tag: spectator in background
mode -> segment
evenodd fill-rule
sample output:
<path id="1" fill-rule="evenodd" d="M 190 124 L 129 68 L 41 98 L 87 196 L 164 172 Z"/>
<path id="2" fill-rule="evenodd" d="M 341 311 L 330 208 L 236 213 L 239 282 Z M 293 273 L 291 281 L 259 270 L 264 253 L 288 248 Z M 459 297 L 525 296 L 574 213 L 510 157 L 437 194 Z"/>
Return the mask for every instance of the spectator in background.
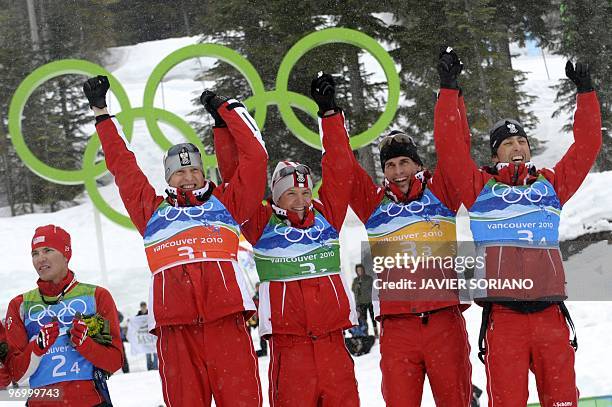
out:
<path id="1" fill-rule="evenodd" d="M 125 352 L 125 348 L 124 343 L 128 341 L 126 336 L 127 330 L 127 324 L 124 323 L 124 318 L 123 314 L 119 311 L 118 312 L 118 318 L 120 326 L 121 343 L 122 345 L 123 353 L 125 356 L 123 360 L 122 372 L 125 373 L 129 373 L 129 364 L 128 360 L 127 355 Z"/>
<path id="2" fill-rule="evenodd" d="M 257 356 L 260 357 L 267 356 L 267 342 L 264 338 L 260 336 L 260 350 L 256 351 Z M 257 311 L 251 318 L 248 322 L 249 327 L 255 329 L 259 326 L 259 315 Z M 259 309 L 259 290 L 260 284 L 258 281 L 255 286 L 255 293 L 252 298 L 257 309 Z"/>
<path id="3" fill-rule="evenodd" d="M 158 357 L 156 353 L 148 353 L 146 354 L 147 366 L 147 370 L 158 370 Z M 148 315 L 148 312 L 147 303 L 143 301 L 140 304 L 140 309 L 137 314 L 137 316 L 146 315 Z"/>
<path id="4" fill-rule="evenodd" d="M 368 311 L 373 324 L 375 337 L 378 337 L 378 330 L 374 314 L 372 299 L 373 278 L 365 272 L 365 267 L 361 264 L 356 264 L 355 269 L 357 276 L 353 281 L 352 286 L 352 290 L 355 297 L 356 307 L 359 314 L 359 325 L 361 326 L 365 325 L 365 330 L 367 335 L 368 326 L 367 322 L 368 318 Z"/>

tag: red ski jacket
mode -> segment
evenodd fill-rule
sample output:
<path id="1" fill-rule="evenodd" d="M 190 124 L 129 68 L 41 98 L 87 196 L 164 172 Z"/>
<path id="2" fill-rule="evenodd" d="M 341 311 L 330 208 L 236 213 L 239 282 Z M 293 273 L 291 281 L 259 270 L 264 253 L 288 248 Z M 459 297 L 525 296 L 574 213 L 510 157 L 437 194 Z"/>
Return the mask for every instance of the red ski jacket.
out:
<path id="1" fill-rule="evenodd" d="M 109 321 L 112 344 L 106 346 L 91 340 L 87 340 L 79 347 L 78 352 L 95 366 L 109 373 L 113 373 L 121 368 L 123 363 L 123 354 L 117 310 L 112 296 L 105 288 L 96 287 L 95 292 L 96 312 L 105 319 Z M 9 304 L 6 316 L 6 332 L 9 344 L 13 349 L 11 360 L 8 365 L 13 381 L 20 382 L 25 380 L 36 371 L 41 358 L 33 353 L 33 348 L 37 345 L 35 339 L 28 338 L 24 322 L 23 295 L 17 295 Z M 59 388 L 62 402 L 66 405 L 97 405 L 104 401 L 96 389 L 93 380 L 80 380 L 61 382 L 44 388 L 49 389 Z M 38 401 L 30 400 L 28 405 L 40 407 L 57 405 L 57 400 Z M 61 292 L 61 288 L 56 292 L 46 292 L 47 286 L 39 280 L 38 285 L 43 295 L 56 296 Z M 63 287 L 69 284 L 74 278 L 74 274 L 70 270 L 65 279 L 56 286 Z M 75 282 L 67 289 L 67 293 L 77 287 L 79 283 Z"/>
<path id="2" fill-rule="evenodd" d="M 9 366 L 13 364 L 13 351 L 10 347 L 4 360 L 0 362 L 0 389 L 4 389 L 6 387 L 12 382 L 12 378 L 10 374 L 10 368 Z M 7 343 L 5 331 L 1 321 L 0 322 L 0 343 Z"/>
<path id="3" fill-rule="evenodd" d="M 487 168 L 479 168 L 471 158 L 469 144 L 464 143 L 469 136 L 469 130 L 465 121 L 465 109 L 459 101 L 457 90 L 441 89 L 435 113 L 434 135 L 439 167 L 442 168 L 452 188 L 451 193 L 457 196 L 469 210 L 487 182 L 492 178 L 507 185 L 523 185 L 533 183 L 539 174 L 544 176 L 553 186 L 561 205 L 568 201 L 580 186 L 594 163 L 602 143 L 600 109 L 595 91 L 577 94 L 577 109 L 575 113 L 573 126 L 574 142 L 560 161 L 551 169 L 537 169 L 511 163 L 507 166 L 499 170 Z M 528 272 L 551 275 L 563 267 L 558 249 L 546 249 L 503 246 L 487 247 L 486 260 L 500 265 L 505 270 L 514 270 L 529 269 Z M 519 303 L 516 310 L 529 311 L 531 305 Z M 545 308 L 546 304 L 541 304 L 538 308 Z"/>
<path id="4" fill-rule="evenodd" d="M 341 329 L 346 329 L 356 324 L 356 311 L 350 289 L 339 273 L 334 275 L 289 281 L 274 281 L 261 283 L 259 291 L 259 326 L 261 335 L 284 334 L 304 336 L 320 336 Z M 323 146 L 322 169 L 322 182 L 319 192 L 319 200 L 313 200 L 314 207 L 339 233 L 344 221 L 352 186 L 350 179 L 353 156 L 349 143 L 349 137 L 345 127 L 343 114 L 339 112 L 320 119 L 320 132 Z M 224 141 L 227 137 L 225 128 L 215 128 L 215 147 L 220 171 L 223 179 L 230 179 L 236 167 L 236 163 L 232 159 L 235 155 L 232 146 Z M 246 238 L 252 245 L 256 244 L 273 214 L 273 209 L 267 201 L 262 204 L 241 228 Z"/>
<path id="5" fill-rule="evenodd" d="M 163 270 L 152 277 L 151 297 L 153 305 L 149 313 L 149 327 L 153 330 L 158 326 L 204 323 L 238 312 L 254 313 L 255 307 L 247 291 L 242 273 L 236 261 L 204 261 L 180 265 Z M 238 223 L 242 223 L 250 217 L 260 204 L 265 191 L 266 177 L 267 153 L 253 120 L 242 116 L 226 102 L 218 110 L 228 127 L 227 137 L 237 145 L 238 166 L 228 183 L 214 189 L 212 193 L 228 210 Z M 112 174 L 130 218 L 140 233 L 144 235 L 147 223 L 164 199 L 156 193 L 139 167 L 115 118 L 106 118 L 96 124 L 106 159 L 107 167 Z"/>

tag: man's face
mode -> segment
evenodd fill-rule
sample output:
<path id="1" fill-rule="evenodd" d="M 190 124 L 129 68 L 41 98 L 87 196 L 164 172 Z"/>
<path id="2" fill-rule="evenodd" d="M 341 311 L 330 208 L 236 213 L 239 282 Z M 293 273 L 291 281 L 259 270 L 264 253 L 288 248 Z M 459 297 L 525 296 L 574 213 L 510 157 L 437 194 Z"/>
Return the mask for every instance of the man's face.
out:
<path id="1" fill-rule="evenodd" d="M 386 179 L 390 182 L 398 186 L 403 193 L 407 193 L 409 189 L 411 180 L 417 172 L 421 171 L 421 166 L 408 157 L 402 156 L 392 158 L 386 161 L 384 165 L 384 174 Z"/>
<path id="2" fill-rule="evenodd" d="M 178 188 L 185 190 L 194 190 L 202 188 L 204 186 L 205 182 L 204 176 L 200 168 L 192 167 L 181 169 L 173 173 L 168 182 L 171 187 Z"/>
<path id="3" fill-rule="evenodd" d="M 365 273 L 365 271 L 363 267 L 357 267 L 356 270 L 358 276 L 363 276 Z"/>
<path id="4" fill-rule="evenodd" d="M 495 164 L 500 163 L 512 163 L 519 164 L 529 162 L 531 159 L 531 153 L 527 138 L 520 136 L 513 136 L 505 139 L 499 146 L 496 155 L 493 155 L 492 159 Z"/>
<path id="5" fill-rule="evenodd" d="M 311 205 L 312 195 L 311 189 L 304 187 L 293 187 L 286 190 L 278 199 L 277 206 L 283 209 L 297 212 L 298 216 L 303 219 L 306 209 Z"/>
<path id="6" fill-rule="evenodd" d="M 47 247 L 40 247 L 32 251 L 32 263 L 42 281 L 51 281 L 54 283 L 59 283 L 66 275 L 68 270 L 67 261 L 63 254 L 53 248 Z"/>

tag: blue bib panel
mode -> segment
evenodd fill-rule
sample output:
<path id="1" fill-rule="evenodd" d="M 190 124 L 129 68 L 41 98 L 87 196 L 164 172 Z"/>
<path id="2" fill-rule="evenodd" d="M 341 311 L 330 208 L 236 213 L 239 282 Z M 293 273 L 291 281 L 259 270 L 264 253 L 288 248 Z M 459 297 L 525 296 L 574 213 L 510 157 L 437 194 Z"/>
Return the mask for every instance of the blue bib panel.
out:
<path id="1" fill-rule="evenodd" d="M 43 302 L 37 289 L 24 294 L 24 322 L 28 336 L 30 340 L 37 336 L 42 326 L 51 322 L 54 316 L 58 319 L 60 326 L 60 335 L 56 341 L 42 357 L 36 372 L 29 379 L 30 387 L 35 388 L 66 381 L 85 380 L 93 380 L 94 366 L 78 352 L 70 342 L 69 332 L 74 317 L 77 312 L 83 315 L 96 314 L 96 306 L 94 294 L 95 288 L 89 290 L 89 285 L 79 284 L 56 304 L 48 305 Z"/>
<path id="2" fill-rule="evenodd" d="M 559 228 L 561 205 L 552 185 L 546 178 L 540 175 L 536 181 L 530 185 L 512 186 L 497 182 L 493 178 L 487 183 L 469 210 L 470 224 L 475 244 L 483 246 L 504 245 L 544 248 L 551 248 L 558 247 Z"/>
<path id="3" fill-rule="evenodd" d="M 315 210 L 315 220 L 312 227 L 301 229 L 286 225 L 277 215 L 272 215 L 259 240 L 253 247 L 255 261 L 260 281 L 277 281 L 302 279 L 340 273 L 339 234 L 320 212 Z"/>

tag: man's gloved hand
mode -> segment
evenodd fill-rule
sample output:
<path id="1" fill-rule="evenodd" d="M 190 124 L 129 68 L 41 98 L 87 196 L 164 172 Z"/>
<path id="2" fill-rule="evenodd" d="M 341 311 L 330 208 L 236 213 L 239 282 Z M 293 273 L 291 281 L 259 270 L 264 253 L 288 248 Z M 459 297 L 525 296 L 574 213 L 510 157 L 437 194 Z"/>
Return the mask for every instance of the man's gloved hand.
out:
<path id="1" fill-rule="evenodd" d="M 109 88 L 110 88 L 110 84 L 107 77 L 102 75 L 97 75 L 99 76 L 88 79 L 83 85 L 83 90 L 89 102 L 90 108 L 95 107 L 102 109 L 107 106 L 106 101 L 106 94 Z"/>
<path id="2" fill-rule="evenodd" d="M 459 89 L 457 79 L 463 68 L 463 65 L 455 51 L 451 47 L 441 46 L 440 48 L 439 59 L 437 68 L 440 79 L 440 88 L 455 89 Z"/>
<path id="3" fill-rule="evenodd" d="M 589 92 L 594 90 L 591 79 L 589 65 L 586 63 L 581 62 L 577 62 L 575 66 L 568 60 L 565 67 L 565 72 L 567 77 L 576 85 L 578 93 L 582 93 Z"/>
<path id="4" fill-rule="evenodd" d="M 319 108 L 319 112 L 321 115 L 331 110 L 335 110 L 337 107 L 335 100 L 335 81 L 331 75 L 320 71 L 311 83 L 311 96 L 317 104 Z"/>
<path id="5" fill-rule="evenodd" d="M 87 340 L 88 336 L 88 327 L 86 323 L 79 317 L 75 316 L 73 320 L 72 327 L 70 330 L 70 340 L 73 345 L 77 348 L 83 345 L 83 343 Z"/>
<path id="6" fill-rule="evenodd" d="M 218 112 L 218 108 L 227 101 L 227 98 L 217 95 L 210 90 L 205 90 L 200 97 L 200 100 L 202 104 L 208 112 L 215 120 L 215 127 L 226 126 L 226 124 Z"/>
<path id="7" fill-rule="evenodd" d="M 35 340 L 37 346 L 33 346 L 33 352 L 38 356 L 44 355 L 55 342 L 59 335 L 59 322 L 55 320 L 43 326 L 40 330 Z"/>

